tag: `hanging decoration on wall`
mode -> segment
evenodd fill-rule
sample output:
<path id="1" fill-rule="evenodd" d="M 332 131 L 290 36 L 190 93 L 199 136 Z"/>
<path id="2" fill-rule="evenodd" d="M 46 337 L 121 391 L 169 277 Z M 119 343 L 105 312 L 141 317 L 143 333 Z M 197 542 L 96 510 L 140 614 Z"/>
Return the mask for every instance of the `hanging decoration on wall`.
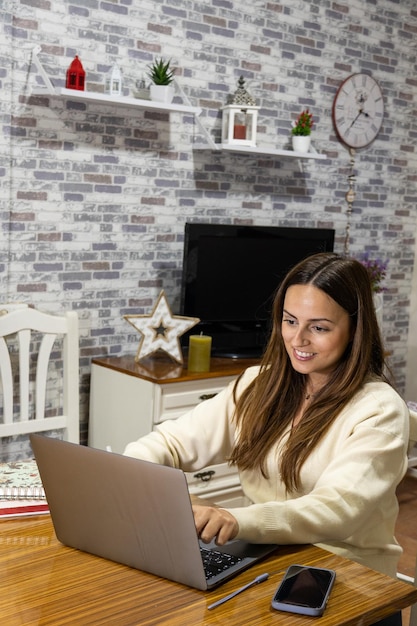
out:
<path id="1" fill-rule="evenodd" d="M 77 54 L 74 59 L 68 68 L 66 74 L 66 88 L 70 89 L 83 90 L 85 89 L 85 78 L 86 74 L 84 70 L 83 66 Z"/>
<path id="2" fill-rule="evenodd" d="M 201 320 L 198 318 L 173 315 L 166 299 L 165 293 L 162 289 L 150 315 L 127 315 L 123 317 L 142 334 L 135 360 L 137 363 L 141 359 L 155 353 L 160 350 L 165 352 L 176 361 L 181 364 L 183 363 L 183 357 L 179 338 L 188 330 L 197 324 Z"/>
<path id="3" fill-rule="evenodd" d="M 244 86 L 245 81 L 242 75 L 238 82 L 238 88 L 233 96 L 229 98 L 226 106 L 222 107 L 222 142 L 226 144 L 256 147 L 257 120 L 258 112 L 260 107 L 256 105 L 256 101 L 248 92 Z"/>
<path id="4" fill-rule="evenodd" d="M 353 209 L 353 204 L 356 197 L 356 193 L 354 187 L 356 179 L 354 171 L 355 161 L 355 150 L 352 148 L 349 149 L 350 161 L 350 172 L 348 176 L 348 190 L 346 193 L 345 197 L 347 204 L 347 208 L 346 213 L 347 217 L 345 230 L 344 251 L 344 256 L 349 256 L 350 248 L 350 236 L 351 220 Z"/>

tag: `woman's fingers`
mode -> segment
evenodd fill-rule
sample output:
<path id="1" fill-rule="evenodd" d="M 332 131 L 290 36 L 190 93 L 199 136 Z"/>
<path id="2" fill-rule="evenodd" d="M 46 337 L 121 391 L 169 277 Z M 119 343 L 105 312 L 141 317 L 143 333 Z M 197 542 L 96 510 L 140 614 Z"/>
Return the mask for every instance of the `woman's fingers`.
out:
<path id="1" fill-rule="evenodd" d="M 238 532 L 238 523 L 231 513 L 223 509 L 212 506 L 193 505 L 194 516 L 197 532 L 201 540 L 208 543 L 214 539 L 218 545 L 223 545 L 228 541 L 234 538 Z"/>

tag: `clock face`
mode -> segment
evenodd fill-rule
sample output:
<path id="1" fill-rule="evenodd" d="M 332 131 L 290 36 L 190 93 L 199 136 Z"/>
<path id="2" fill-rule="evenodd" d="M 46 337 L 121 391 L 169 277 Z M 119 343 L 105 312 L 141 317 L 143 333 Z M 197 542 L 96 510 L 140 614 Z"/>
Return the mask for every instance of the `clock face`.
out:
<path id="1" fill-rule="evenodd" d="M 357 73 L 350 76 L 339 87 L 334 100 L 332 113 L 335 129 L 341 141 L 351 148 L 362 148 L 370 144 L 377 136 L 382 124 L 384 112 L 384 104 L 381 90 L 377 82 L 370 75 Z"/>

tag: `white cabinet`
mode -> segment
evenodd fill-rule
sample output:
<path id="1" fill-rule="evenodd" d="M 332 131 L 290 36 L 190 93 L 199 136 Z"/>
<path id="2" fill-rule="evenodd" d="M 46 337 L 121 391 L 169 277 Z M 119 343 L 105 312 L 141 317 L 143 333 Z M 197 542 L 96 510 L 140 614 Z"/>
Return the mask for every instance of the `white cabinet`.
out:
<path id="1" fill-rule="evenodd" d="M 89 431 L 89 446 L 104 449 L 109 445 L 114 452 L 122 453 L 126 444 L 148 433 L 159 423 L 168 419 L 174 419 L 201 402 L 222 390 L 245 369 L 258 361 L 247 359 L 211 359 L 211 372 L 201 373 L 193 373 L 165 358 L 146 359 L 140 363 L 136 363 L 133 356 L 94 359 L 92 363 L 91 376 Z M 244 503 L 244 499 L 236 470 L 224 463 L 187 475 L 191 493 L 227 506 L 240 505 Z"/>

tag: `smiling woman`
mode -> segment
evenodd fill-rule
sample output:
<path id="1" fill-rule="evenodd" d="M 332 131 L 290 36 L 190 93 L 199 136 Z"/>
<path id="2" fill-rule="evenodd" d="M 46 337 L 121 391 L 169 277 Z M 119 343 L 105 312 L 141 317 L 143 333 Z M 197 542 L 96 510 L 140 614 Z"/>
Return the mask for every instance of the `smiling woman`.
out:
<path id="1" fill-rule="evenodd" d="M 285 296 L 282 329 L 283 341 L 294 370 L 305 375 L 307 395 L 314 396 L 325 386 L 329 377 L 344 353 L 351 338 L 351 327 L 350 318 L 346 310 L 339 305 L 322 291 L 313 285 L 292 285 L 287 291 Z"/>
<path id="2" fill-rule="evenodd" d="M 306 380 L 306 391 L 303 403 L 295 413 L 291 423 L 294 428 L 299 423 L 304 415 L 306 402 L 315 399 L 319 393 L 326 385 L 330 376 L 342 357 L 351 339 L 351 322 L 347 311 L 330 298 L 321 290 L 312 285 L 293 285 L 287 289 L 284 304 L 282 327 L 282 335 L 285 347 L 294 370 L 304 375 Z"/>
<path id="3" fill-rule="evenodd" d="M 293 492 L 300 488 L 300 472 L 305 463 L 345 406 L 349 404 L 365 383 L 378 380 L 387 383 L 384 373 L 384 356 L 381 337 L 374 310 L 369 271 L 358 261 L 330 253 L 322 253 L 308 258 L 294 267 L 282 282 L 274 301 L 272 334 L 264 356 L 260 375 L 253 384 L 254 394 L 247 389 L 239 400 L 236 414 L 241 433 L 231 458 L 240 467 L 248 468 L 258 467 L 264 472 L 266 459 L 274 444 L 273 432 L 278 439 L 284 436 L 289 426 L 298 425 L 297 431 L 292 433 L 280 456 L 281 477 L 288 489 Z M 255 425 L 250 418 L 255 408 L 257 417 Z M 306 395 L 310 397 L 306 406 Z"/>
<path id="4" fill-rule="evenodd" d="M 260 366 L 249 369 L 226 389 L 176 420 L 166 421 L 150 434 L 126 446 L 126 454 L 191 471 L 226 461 L 237 466 L 243 491 L 250 502 L 249 506 L 229 509 L 206 505 L 194 505 L 195 524 L 203 541 L 215 539 L 220 545 L 235 537 L 257 543 L 295 544 L 319 543 L 327 549 L 395 577 L 400 549 L 393 535 L 397 512 L 396 489 L 406 470 L 409 414 L 407 407 L 385 376 L 384 351 L 374 309 L 369 274 L 359 261 L 329 253 L 322 253 L 307 258 L 293 268 L 281 283 L 274 300 L 271 335 Z"/>

